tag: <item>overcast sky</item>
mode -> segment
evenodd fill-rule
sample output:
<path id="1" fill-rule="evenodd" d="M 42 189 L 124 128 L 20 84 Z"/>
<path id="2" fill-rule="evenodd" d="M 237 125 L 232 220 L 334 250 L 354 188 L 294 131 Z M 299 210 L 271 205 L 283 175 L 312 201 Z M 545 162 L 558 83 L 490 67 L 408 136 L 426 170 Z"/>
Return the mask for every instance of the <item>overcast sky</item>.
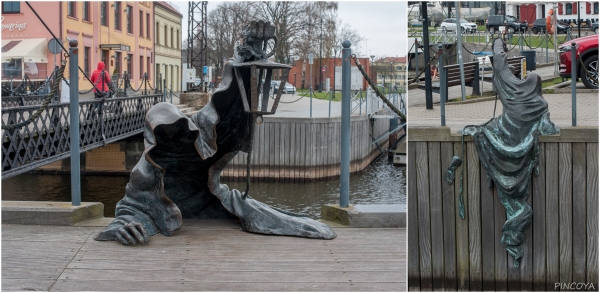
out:
<path id="1" fill-rule="evenodd" d="M 366 40 L 358 44 L 352 44 L 352 49 L 356 46 L 360 47 L 360 57 L 364 57 L 372 55 L 379 57 L 398 57 L 406 55 L 407 46 L 407 2 L 391 1 L 378 2 L 356 1 L 338 1 L 338 17 L 343 23 L 347 23 L 354 29 L 358 30 L 359 34 Z M 175 5 L 179 6 L 180 10 L 183 15 L 182 24 L 182 40 L 187 38 L 187 30 L 188 2 L 182 1 L 172 1 Z M 208 12 L 212 11 L 218 5 L 219 1 L 209 1 L 207 7 Z"/>

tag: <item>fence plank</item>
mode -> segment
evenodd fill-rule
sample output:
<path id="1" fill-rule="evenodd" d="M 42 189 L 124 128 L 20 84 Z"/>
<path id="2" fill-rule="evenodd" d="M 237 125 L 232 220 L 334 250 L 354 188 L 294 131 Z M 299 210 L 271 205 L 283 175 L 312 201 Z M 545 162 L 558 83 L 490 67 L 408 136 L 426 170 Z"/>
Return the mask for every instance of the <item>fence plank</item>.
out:
<path id="1" fill-rule="evenodd" d="M 558 191 L 559 199 L 559 243 L 560 257 L 559 270 L 561 283 L 572 283 L 572 271 L 573 267 L 572 260 L 572 223 L 572 179 L 572 152 L 571 143 L 559 143 L 559 187 Z"/>
<path id="2" fill-rule="evenodd" d="M 487 172 L 482 165 L 480 169 L 481 203 L 481 231 L 482 247 L 481 251 L 482 257 L 482 291 L 495 291 L 495 254 L 494 249 L 496 244 L 495 237 L 495 230 L 494 207 L 495 204 L 493 188 L 496 187 L 489 188 L 488 183 Z"/>
<path id="3" fill-rule="evenodd" d="M 432 291 L 432 274 L 431 251 L 430 225 L 429 182 L 429 178 L 427 170 L 428 163 L 427 156 L 427 142 L 417 142 L 415 145 L 415 155 L 417 168 L 416 172 L 418 201 L 419 211 L 418 209 L 419 232 L 420 263 L 421 283 L 421 290 L 426 291 Z"/>
<path id="4" fill-rule="evenodd" d="M 554 290 L 554 287 L 551 283 L 552 280 L 559 280 L 559 237 L 558 232 L 559 226 L 558 217 L 554 216 L 559 214 L 558 201 L 558 196 L 546 196 L 546 212 L 548 216 L 546 218 L 546 238 L 547 278 L 550 282 L 546 284 L 547 291 Z M 558 154 L 558 143 L 546 143 L 546 190 L 551 191 L 555 194 L 558 189 L 558 167 L 559 163 Z"/>
<path id="5" fill-rule="evenodd" d="M 442 188 L 442 195 L 443 209 L 442 213 L 443 223 L 444 251 L 444 268 L 445 284 L 444 289 L 453 291 L 457 290 L 456 273 L 456 244 L 455 209 L 455 202 L 454 185 L 459 184 L 459 178 L 455 177 L 455 181 L 451 185 L 444 181 L 443 179 L 441 184 Z M 442 142 L 440 148 L 442 165 L 442 174 L 446 173 L 444 168 L 450 165 L 453 155 L 453 143 L 449 142 Z"/>
<path id="6" fill-rule="evenodd" d="M 407 217 L 408 237 L 408 251 L 412 252 L 408 254 L 408 287 L 409 291 L 421 291 L 420 282 L 420 263 L 419 226 L 419 218 L 414 216 Z M 419 214 L 418 203 L 418 197 L 416 180 L 408 180 L 407 203 L 408 211 L 414 215 L 414 213 Z M 408 142 L 407 166 L 408 170 L 412 170 L 413 174 L 416 174 L 415 142 Z"/>
<path id="7" fill-rule="evenodd" d="M 573 219 L 573 236 L 574 241 L 572 242 L 573 248 L 573 282 L 582 283 L 586 283 L 586 242 L 581 240 L 586 238 L 586 189 L 586 143 L 573 143 L 572 149 L 573 153 L 573 199 L 572 198 L 573 209 L 572 213 Z"/>
<path id="8" fill-rule="evenodd" d="M 442 206 L 441 189 L 440 187 L 442 183 L 441 178 L 440 142 L 428 142 L 428 158 L 429 180 L 430 207 L 431 235 L 431 247 L 433 290 L 436 291 L 441 291 L 445 288 L 444 279 L 444 262 L 443 249 L 444 245 L 443 230 Z"/>
<path id="9" fill-rule="evenodd" d="M 521 266 L 519 270 L 520 276 L 520 291 L 533 291 L 533 284 L 532 280 L 533 274 L 533 253 L 532 249 L 533 243 L 533 225 L 532 223 L 527 231 L 525 240 L 523 244 L 523 257 L 521 261 Z M 527 204 L 531 207 L 533 207 L 532 202 L 532 184 L 529 187 L 529 195 L 527 199 Z"/>
<path id="10" fill-rule="evenodd" d="M 533 273 L 534 291 L 546 291 L 546 240 L 546 225 L 545 221 L 546 215 L 546 187 L 545 183 L 546 179 L 546 143 L 539 143 L 539 175 L 532 178 L 532 199 L 533 219 L 532 223 L 533 231 L 533 244 L 532 249 L 535 253 L 533 256 Z"/>
<path id="11" fill-rule="evenodd" d="M 587 282 L 594 284 L 595 291 L 597 291 L 599 287 L 598 280 L 598 245 L 599 241 L 598 234 L 598 181 L 598 143 L 588 143 L 587 146 L 587 197 L 587 276 Z"/>
<path id="12" fill-rule="evenodd" d="M 506 220 L 506 215 L 505 208 L 500 201 L 498 194 L 497 188 L 494 188 L 494 239 L 495 273 L 495 291 L 508 291 L 507 280 L 507 262 L 508 254 L 501 242 L 502 234 L 502 228 Z"/>
<path id="13" fill-rule="evenodd" d="M 468 235 L 469 231 L 468 220 L 468 212 L 465 212 L 465 219 L 461 218 L 458 212 L 458 199 L 461 193 L 460 172 L 463 171 L 463 167 L 468 164 L 462 152 L 462 143 L 454 143 L 454 154 L 460 156 L 463 160 L 463 166 L 458 168 L 456 175 L 458 184 L 455 184 L 456 204 L 457 211 L 455 215 L 456 223 L 456 244 L 457 250 L 456 254 L 457 260 L 457 287 L 459 291 L 469 291 L 469 248 Z M 466 189 L 463 189 L 463 200 L 465 208 L 468 207 L 468 199 Z"/>
<path id="14" fill-rule="evenodd" d="M 480 163 L 476 148 L 473 142 L 469 142 L 467 145 L 467 179 L 468 199 L 469 205 L 465 207 L 468 211 L 469 217 L 469 232 L 470 272 L 470 291 L 482 291 L 482 280 L 481 231 L 481 216 L 480 212 L 481 206 L 480 202 L 481 198 L 480 191 L 480 171 L 479 167 Z"/>

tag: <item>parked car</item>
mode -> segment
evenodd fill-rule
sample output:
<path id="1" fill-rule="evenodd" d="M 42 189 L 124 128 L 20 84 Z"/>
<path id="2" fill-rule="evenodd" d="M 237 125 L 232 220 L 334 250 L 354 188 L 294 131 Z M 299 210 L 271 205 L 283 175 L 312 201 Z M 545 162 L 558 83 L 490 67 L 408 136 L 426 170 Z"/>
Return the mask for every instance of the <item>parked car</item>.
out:
<path id="1" fill-rule="evenodd" d="M 282 93 L 286 94 L 289 93 L 294 93 L 296 92 L 296 88 L 290 84 L 286 82 L 285 81 L 284 89 L 283 87 Z M 271 87 L 275 93 L 276 92 L 279 90 L 280 83 L 282 82 L 278 81 L 272 81 L 271 83 Z"/>
<path id="2" fill-rule="evenodd" d="M 546 32 L 546 19 L 544 18 L 539 18 L 541 19 L 536 19 L 532 25 L 531 29 L 532 33 L 537 34 Z M 569 24 L 559 21 L 557 21 L 557 25 L 558 29 L 556 30 L 559 34 L 563 34 L 568 33 L 571 28 Z"/>
<path id="3" fill-rule="evenodd" d="M 486 21 L 486 30 L 493 34 L 499 31 L 499 26 L 507 26 L 507 33 L 513 33 L 516 31 L 527 31 L 527 24 L 523 22 L 519 22 L 515 17 L 509 15 L 503 16 L 505 15 L 491 15 Z"/>
<path id="4" fill-rule="evenodd" d="M 571 43 L 575 41 L 576 45 L 577 71 L 577 79 L 581 78 L 583 83 L 587 88 L 594 89 L 598 89 L 598 45 L 599 41 L 597 35 L 588 36 L 579 38 L 567 42 L 559 46 L 560 55 L 559 58 L 560 62 L 559 71 L 559 75 L 564 78 L 571 78 L 571 54 Z"/>
<path id="5" fill-rule="evenodd" d="M 469 33 L 476 32 L 477 30 L 477 25 L 474 23 L 469 22 L 464 19 L 460 19 L 460 25 L 462 29 L 462 33 Z M 454 18 L 448 18 L 443 21 L 440 25 L 442 29 L 442 30 L 451 31 L 456 31 L 457 25 L 457 20 Z"/>
<path id="6" fill-rule="evenodd" d="M 595 34 L 598 34 L 598 22 L 596 22 L 592 24 L 590 28 Z"/>

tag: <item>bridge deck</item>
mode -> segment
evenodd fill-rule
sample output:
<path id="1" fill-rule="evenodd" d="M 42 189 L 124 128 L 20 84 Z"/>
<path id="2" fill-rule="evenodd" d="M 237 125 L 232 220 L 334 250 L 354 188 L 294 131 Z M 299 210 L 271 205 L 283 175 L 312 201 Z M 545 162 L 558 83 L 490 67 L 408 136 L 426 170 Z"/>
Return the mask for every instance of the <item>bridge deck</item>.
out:
<path id="1" fill-rule="evenodd" d="M 114 242 L 97 242 L 92 238 L 102 227 L 75 227 L 2 225 L 2 291 L 46 290 L 55 291 L 406 291 L 406 229 L 379 229 L 335 228 L 338 238 L 328 241 L 293 237 L 267 236 L 242 232 L 237 222 L 225 220 L 185 220 L 183 228 L 172 237 L 154 236 L 148 245 L 139 247 L 127 247 Z"/>

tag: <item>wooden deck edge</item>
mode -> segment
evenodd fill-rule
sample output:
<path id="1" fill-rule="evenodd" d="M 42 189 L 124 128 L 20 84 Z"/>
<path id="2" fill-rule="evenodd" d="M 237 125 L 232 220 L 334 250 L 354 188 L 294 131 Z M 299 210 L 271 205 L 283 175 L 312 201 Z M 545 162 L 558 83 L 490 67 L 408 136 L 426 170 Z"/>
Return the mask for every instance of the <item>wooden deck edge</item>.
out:
<path id="1" fill-rule="evenodd" d="M 554 135 L 541 135 L 539 141 L 542 142 L 598 142 L 599 128 L 598 126 L 577 126 L 575 127 L 564 127 L 560 129 L 560 134 Z M 413 142 L 443 141 L 448 142 L 460 142 L 463 138 L 459 133 L 451 133 L 450 127 L 446 126 L 432 127 L 417 127 L 409 126 L 408 131 L 408 141 Z M 463 141 L 468 142 L 473 141 L 471 136 L 465 136 Z"/>

